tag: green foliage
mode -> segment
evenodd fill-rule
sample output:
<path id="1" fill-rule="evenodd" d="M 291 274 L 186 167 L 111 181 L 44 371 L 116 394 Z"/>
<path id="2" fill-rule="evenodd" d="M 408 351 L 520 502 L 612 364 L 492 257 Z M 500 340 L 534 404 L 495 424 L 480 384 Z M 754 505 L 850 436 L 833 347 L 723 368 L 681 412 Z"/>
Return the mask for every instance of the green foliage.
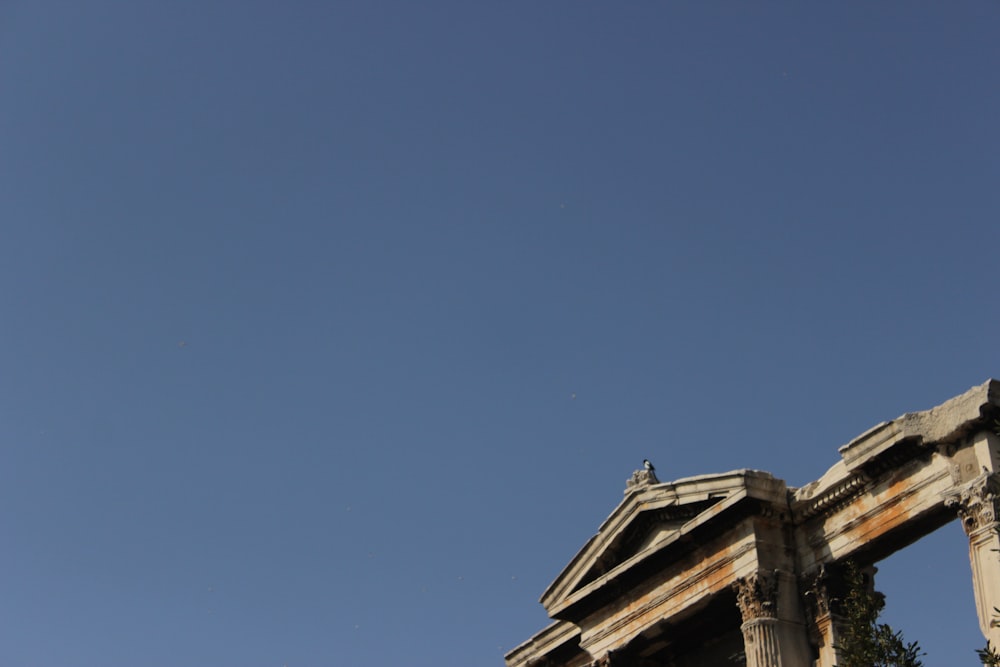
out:
<path id="1" fill-rule="evenodd" d="M 841 656 L 841 662 L 837 667 L 922 667 L 919 657 L 922 653 L 917 642 L 906 644 L 903 639 L 901 631 L 893 631 L 889 625 L 878 622 L 878 617 L 885 605 L 884 596 L 869 589 L 859 568 L 853 562 L 847 562 L 845 576 L 848 591 L 841 608 L 846 621 L 842 641 L 837 647 Z"/>
<path id="2" fill-rule="evenodd" d="M 977 649 L 976 653 L 981 663 L 986 667 L 1000 667 L 1000 652 L 987 641 L 985 648 L 981 649 Z M 996 618 L 1000 619 L 1000 608 L 993 607 Z"/>
<path id="3" fill-rule="evenodd" d="M 1000 653 L 987 641 L 986 647 L 983 649 L 978 649 L 976 652 L 981 664 L 987 667 L 1000 667 Z"/>

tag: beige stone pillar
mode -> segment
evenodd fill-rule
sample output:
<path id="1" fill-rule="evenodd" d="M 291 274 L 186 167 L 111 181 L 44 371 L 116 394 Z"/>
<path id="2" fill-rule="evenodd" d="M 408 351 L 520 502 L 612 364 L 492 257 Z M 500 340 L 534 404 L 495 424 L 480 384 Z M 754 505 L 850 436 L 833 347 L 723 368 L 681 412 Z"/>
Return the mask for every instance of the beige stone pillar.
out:
<path id="1" fill-rule="evenodd" d="M 816 663 L 815 667 L 835 667 L 841 662 L 841 658 L 839 648 L 839 634 L 837 624 L 832 615 L 828 614 L 817 618 L 816 623 L 816 628 L 820 637 L 818 648 L 819 657 Z"/>
<path id="2" fill-rule="evenodd" d="M 778 579 L 775 573 L 761 571 L 755 574 L 738 579 L 734 585 L 737 595 L 737 601 L 743 621 L 741 628 L 743 634 L 747 667 L 782 667 L 780 645 L 778 637 L 777 600 Z"/>
<path id="3" fill-rule="evenodd" d="M 1000 516 L 1000 474 L 985 473 L 959 488 L 946 502 L 958 512 L 964 529 L 969 539 L 969 550 L 977 612 L 981 631 L 994 647 L 1000 647 L 1000 615 L 996 611 L 1000 606 Z"/>
<path id="4" fill-rule="evenodd" d="M 823 565 L 817 574 L 808 581 L 805 594 L 810 621 L 810 632 L 811 638 L 818 649 L 818 660 L 814 663 L 814 667 L 835 667 L 840 664 L 841 658 L 838 648 L 842 641 L 844 621 L 840 613 L 841 602 L 846 596 L 846 588 L 842 573 L 838 567 L 831 565 Z"/>

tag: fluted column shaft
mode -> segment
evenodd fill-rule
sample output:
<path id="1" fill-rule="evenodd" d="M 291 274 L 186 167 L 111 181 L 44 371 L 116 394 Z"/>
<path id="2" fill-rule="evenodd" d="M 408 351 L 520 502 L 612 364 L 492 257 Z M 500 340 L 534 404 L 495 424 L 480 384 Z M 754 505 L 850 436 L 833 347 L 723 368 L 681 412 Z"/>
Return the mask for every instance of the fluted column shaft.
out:
<path id="1" fill-rule="evenodd" d="M 741 629 L 743 633 L 747 667 L 780 667 L 782 663 L 777 632 L 778 619 L 774 618 L 761 617 L 742 624 Z"/>

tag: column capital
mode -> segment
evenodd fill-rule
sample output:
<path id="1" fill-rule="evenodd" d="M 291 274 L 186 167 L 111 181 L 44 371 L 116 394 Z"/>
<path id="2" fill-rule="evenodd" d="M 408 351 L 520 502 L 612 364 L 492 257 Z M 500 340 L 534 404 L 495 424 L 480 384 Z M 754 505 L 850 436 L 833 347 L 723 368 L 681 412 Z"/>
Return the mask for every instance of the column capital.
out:
<path id="1" fill-rule="evenodd" d="M 777 598 L 778 586 L 777 571 L 762 571 L 740 578 L 734 582 L 733 587 L 737 596 L 737 603 L 744 623 L 760 619 L 775 619 L 777 615 Z"/>
<path id="2" fill-rule="evenodd" d="M 805 592 L 806 608 L 813 621 L 820 618 L 839 614 L 842 602 L 846 595 L 846 587 L 842 568 L 834 563 L 821 564 L 818 571 L 811 576 L 804 577 L 803 581 Z"/>
<path id="3" fill-rule="evenodd" d="M 963 528 L 970 537 L 986 529 L 996 529 L 998 525 L 998 516 L 1000 516 L 1000 475 L 984 471 L 980 476 L 951 492 L 945 499 L 945 505 L 956 510 L 961 520 Z"/>
<path id="4" fill-rule="evenodd" d="M 1000 474 L 985 470 L 978 477 L 955 489 L 945 497 L 945 505 L 956 510 L 968 537 L 974 589 L 980 628 L 984 636 L 995 645 L 1000 645 L 1000 623 L 995 616 L 995 611 L 1000 605 L 1000 561 L 995 553 L 1000 550 Z"/>
<path id="5" fill-rule="evenodd" d="M 810 576 L 805 576 L 801 581 L 807 613 L 807 631 L 811 641 L 820 656 L 815 663 L 816 667 L 833 667 L 841 662 L 839 651 L 843 629 L 842 604 L 847 595 L 847 589 L 843 568 L 835 563 L 828 563 L 820 566 L 819 570 Z"/>

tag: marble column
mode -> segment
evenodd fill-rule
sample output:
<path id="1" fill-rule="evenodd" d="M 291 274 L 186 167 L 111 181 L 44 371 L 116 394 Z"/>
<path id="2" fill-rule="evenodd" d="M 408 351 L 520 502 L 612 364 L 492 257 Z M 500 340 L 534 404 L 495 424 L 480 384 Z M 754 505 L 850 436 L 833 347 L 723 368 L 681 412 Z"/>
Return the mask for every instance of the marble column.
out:
<path id="1" fill-rule="evenodd" d="M 743 634 L 747 667 L 781 667 L 782 663 L 778 633 L 777 603 L 778 581 L 776 573 L 760 571 L 755 574 L 738 579 L 734 585 L 737 596 L 737 601 L 743 621 L 741 628 Z"/>
<path id="2" fill-rule="evenodd" d="M 994 647 L 1000 647 L 1000 592 L 1000 500 L 1000 473 L 985 473 L 964 485 L 948 498 L 946 503 L 957 511 L 969 540 L 969 550 L 977 612 L 981 631 Z"/>

